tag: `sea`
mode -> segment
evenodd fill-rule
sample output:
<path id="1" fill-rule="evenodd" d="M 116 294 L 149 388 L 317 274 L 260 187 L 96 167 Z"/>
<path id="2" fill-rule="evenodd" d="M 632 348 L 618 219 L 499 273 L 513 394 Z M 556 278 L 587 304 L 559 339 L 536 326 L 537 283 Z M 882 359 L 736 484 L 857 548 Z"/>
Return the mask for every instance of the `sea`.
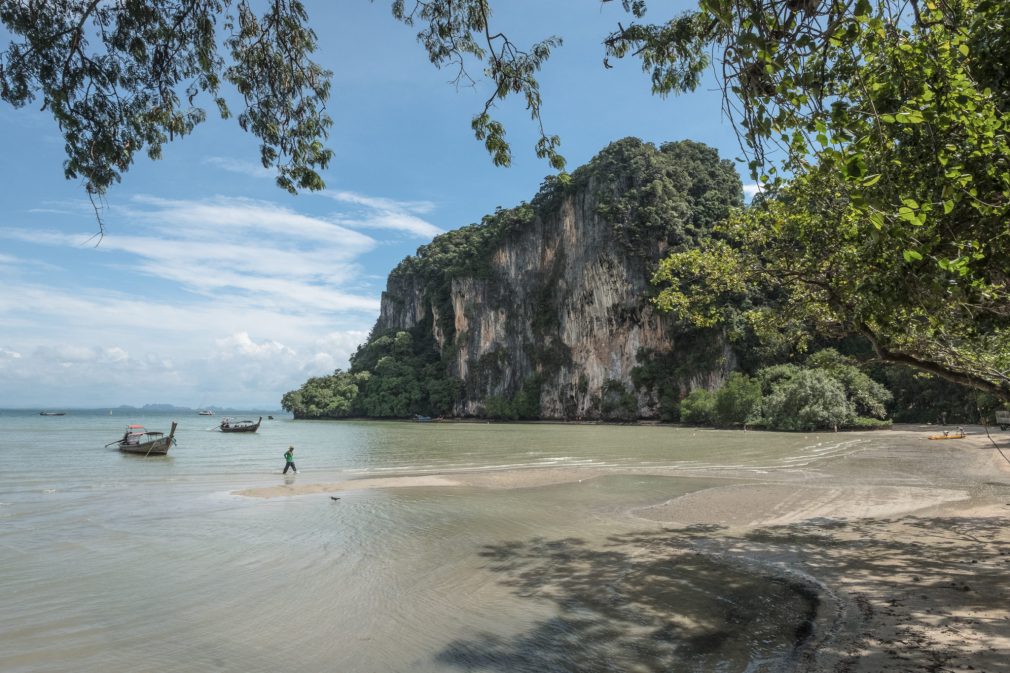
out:
<path id="1" fill-rule="evenodd" d="M 662 543 L 663 526 L 634 516 L 638 509 L 720 483 L 721 475 L 758 475 L 771 470 L 804 470 L 859 449 L 859 435 L 749 433 L 650 426 L 350 421 L 297 421 L 277 412 L 250 412 L 235 418 L 265 418 L 256 434 L 225 434 L 216 430 L 222 416 L 114 410 L 68 411 L 65 416 L 41 416 L 37 410 L 0 412 L 0 672 L 66 673 L 326 672 L 352 673 L 485 671 L 520 672 L 670 671 L 752 673 L 789 670 L 817 604 L 809 589 L 766 568 L 748 567 Z M 457 486 L 346 489 L 289 497 L 259 498 L 235 494 L 242 489 L 400 477 L 542 470 L 546 467 L 585 471 L 587 479 L 520 488 Z M 124 454 L 109 446 L 134 422 L 165 433 L 178 420 L 177 445 L 164 457 Z M 298 474 L 281 475 L 286 447 L 295 445 Z M 668 469 L 687 476 L 644 474 Z"/>

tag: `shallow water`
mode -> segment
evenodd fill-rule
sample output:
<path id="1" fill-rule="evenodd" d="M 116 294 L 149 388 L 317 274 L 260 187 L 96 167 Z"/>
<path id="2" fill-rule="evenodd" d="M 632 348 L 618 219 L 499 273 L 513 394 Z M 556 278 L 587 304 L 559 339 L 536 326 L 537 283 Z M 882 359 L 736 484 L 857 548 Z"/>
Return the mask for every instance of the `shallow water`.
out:
<path id="1" fill-rule="evenodd" d="M 644 523 L 624 513 L 718 483 L 721 476 L 816 470 L 826 461 L 846 458 L 870 441 L 860 436 L 722 432 L 658 427 L 267 421 L 255 436 L 215 433 L 219 417 L 181 417 L 177 445 L 167 457 L 138 457 L 103 448 L 131 421 L 167 432 L 171 415 L 124 416 L 79 412 L 58 417 L 0 411 L 0 667 L 1 671 L 347 671 L 782 671 L 816 604 L 808 591 L 769 574 L 657 544 L 658 528 L 641 535 Z M 552 467 L 676 468 L 695 478 L 623 474 L 526 489 L 420 488 L 348 491 L 335 503 L 326 494 L 265 500 L 230 495 L 233 490 L 253 486 L 334 481 L 373 476 Z M 297 477 L 279 475 L 287 445 L 296 445 Z"/>

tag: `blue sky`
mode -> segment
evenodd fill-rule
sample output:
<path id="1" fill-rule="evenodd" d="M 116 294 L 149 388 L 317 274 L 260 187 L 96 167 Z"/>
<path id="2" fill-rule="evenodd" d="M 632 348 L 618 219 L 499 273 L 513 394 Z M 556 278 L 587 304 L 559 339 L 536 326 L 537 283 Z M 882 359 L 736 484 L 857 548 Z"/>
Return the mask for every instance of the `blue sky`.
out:
<path id="1" fill-rule="evenodd" d="M 325 175 L 327 191 L 291 196 L 274 187 L 270 173 L 259 166 L 256 140 L 213 115 L 191 136 L 168 145 L 160 162 L 141 157 L 106 197 L 106 237 L 95 247 L 96 221 L 81 184 L 62 177 L 63 147 L 56 124 L 35 105 L 17 111 L 0 102 L 0 181 L 0 394 L 0 407 L 81 407 L 160 402 L 191 406 L 279 407 L 279 397 L 308 378 L 343 366 L 374 323 L 387 273 L 405 256 L 440 232 L 481 220 L 482 215 L 530 199 L 550 168 L 533 154 L 536 131 L 520 101 L 508 100 L 494 112 L 506 123 L 515 158 L 510 168 L 495 168 L 468 125 L 488 94 L 486 82 L 458 90 L 449 84 L 450 73 L 433 69 L 411 29 L 392 20 L 388 0 L 306 3 L 321 46 L 317 59 L 334 73 L 330 113 L 335 122 L 329 145 L 336 155 Z M 582 0 L 498 2 L 497 26 L 526 43 L 555 34 L 565 39 L 541 74 L 547 132 L 560 134 L 570 169 L 583 164 L 609 142 L 632 134 L 655 143 L 688 138 L 708 143 L 728 158 L 740 155 L 735 136 L 721 113 L 721 99 L 713 84 L 694 94 L 665 99 L 651 96 L 648 77 L 631 61 L 604 70 L 601 40 L 617 21 L 628 21 L 618 4 Z"/>

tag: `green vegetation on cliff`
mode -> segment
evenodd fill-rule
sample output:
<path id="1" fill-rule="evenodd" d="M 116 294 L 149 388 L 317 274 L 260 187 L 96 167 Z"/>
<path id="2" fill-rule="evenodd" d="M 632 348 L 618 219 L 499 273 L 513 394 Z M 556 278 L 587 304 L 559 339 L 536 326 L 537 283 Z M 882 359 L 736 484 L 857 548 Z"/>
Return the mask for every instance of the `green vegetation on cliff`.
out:
<path id="1" fill-rule="evenodd" d="M 338 370 L 329 376 L 310 378 L 300 389 L 286 393 L 282 399 L 282 407 L 300 418 L 336 418 L 355 417 L 402 418 L 417 414 L 428 415 L 450 414 L 462 382 L 448 377 L 430 338 L 430 329 L 426 339 L 422 329 L 374 336 L 361 346 L 352 358 L 350 372 Z"/>

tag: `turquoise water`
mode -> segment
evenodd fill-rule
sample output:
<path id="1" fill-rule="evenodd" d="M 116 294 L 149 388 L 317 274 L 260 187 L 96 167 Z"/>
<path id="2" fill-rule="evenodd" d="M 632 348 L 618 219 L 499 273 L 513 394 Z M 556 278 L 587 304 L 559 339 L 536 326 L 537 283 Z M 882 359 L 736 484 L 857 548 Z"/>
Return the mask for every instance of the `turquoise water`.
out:
<path id="1" fill-rule="evenodd" d="M 779 671 L 788 663 L 800 624 L 810 616 L 812 598 L 787 582 L 700 556 L 646 555 L 636 534 L 645 524 L 624 515 L 633 509 L 712 485 L 722 471 L 759 474 L 767 470 L 803 470 L 819 461 L 849 454 L 865 439 L 703 431 L 655 427 L 349 422 L 268 421 L 253 435 L 216 433 L 217 417 L 70 412 L 61 418 L 0 411 L 0 671 L 345 671 Z M 264 500 L 233 495 L 240 488 L 400 475 L 447 474 L 548 467 L 674 468 L 706 475 L 696 478 L 620 474 L 537 488 L 431 487 L 346 491 L 336 503 L 325 494 Z M 179 420 L 178 443 L 166 457 L 139 457 L 104 448 L 132 421 L 166 433 L 173 418 Z M 287 445 L 296 445 L 297 477 L 280 475 Z"/>

